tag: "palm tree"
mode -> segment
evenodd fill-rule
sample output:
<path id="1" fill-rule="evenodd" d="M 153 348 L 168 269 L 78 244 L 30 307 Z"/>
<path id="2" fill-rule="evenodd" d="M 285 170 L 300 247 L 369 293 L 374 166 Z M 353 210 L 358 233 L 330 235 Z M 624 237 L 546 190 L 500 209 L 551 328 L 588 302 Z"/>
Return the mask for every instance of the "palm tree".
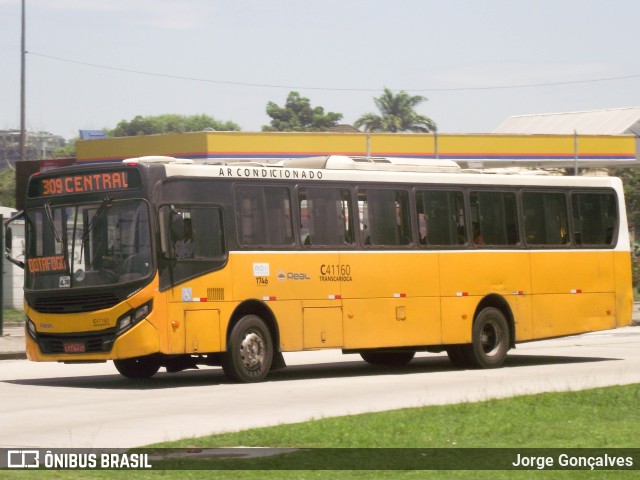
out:
<path id="1" fill-rule="evenodd" d="M 427 98 L 419 95 L 413 96 L 402 90 L 396 95 L 389 89 L 385 87 L 384 92 L 380 97 L 373 99 L 381 115 L 369 113 L 363 115 L 357 119 L 354 125 L 358 128 L 363 127 L 366 132 L 435 132 L 437 129 L 435 122 L 428 117 L 419 114 L 415 112 L 414 108 L 421 103 L 427 100 Z"/>

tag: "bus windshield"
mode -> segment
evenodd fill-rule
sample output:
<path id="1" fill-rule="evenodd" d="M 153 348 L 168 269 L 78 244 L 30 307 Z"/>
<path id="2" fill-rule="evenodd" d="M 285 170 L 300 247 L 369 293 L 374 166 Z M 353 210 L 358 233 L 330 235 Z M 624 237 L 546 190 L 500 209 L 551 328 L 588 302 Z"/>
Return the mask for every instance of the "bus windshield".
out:
<path id="1" fill-rule="evenodd" d="M 152 270 L 148 205 L 140 200 L 114 201 L 108 196 L 98 203 L 51 206 L 48 202 L 41 208 L 31 209 L 26 212 L 26 236 L 27 262 L 25 274 L 25 288 L 33 290 L 67 289 L 114 285 L 142 279 L 150 275 Z"/>

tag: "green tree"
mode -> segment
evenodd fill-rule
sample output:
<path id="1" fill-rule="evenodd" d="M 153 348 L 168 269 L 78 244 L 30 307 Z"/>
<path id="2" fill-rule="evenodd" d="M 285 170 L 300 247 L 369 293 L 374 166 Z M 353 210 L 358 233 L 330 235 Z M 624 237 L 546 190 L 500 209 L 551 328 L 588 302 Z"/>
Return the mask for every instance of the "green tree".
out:
<path id="1" fill-rule="evenodd" d="M 187 116 L 176 114 L 164 114 L 155 116 L 137 116 L 130 121 L 122 120 L 118 124 L 113 130 L 107 130 L 108 135 L 114 137 L 145 135 L 168 133 L 175 133 L 192 132 L 208 130 L 223 131 L 239 131 L 240 127 L 235 123 L 231 121 L 219 121 L 205 114 Z"/>
<path id="2" fill-rule="evenodd" d="M 344 116 L 339 113 L 329 112 L 325 113 L 323 107 L 311 107 L 309 98 L 301 97 L 299 93 L 293 91 L 289 93 L 284 107 L 279 106 L 273 102 L 268 103 L 266 109 L 267 114 L 271 117 L 271 125 L 266 125 L 262 127 L 262 131 L 325 131 L 338 123 Z"/>
<path id="3" fill-rule="evenodd" d="M 373 99 L 381 115 L 369 113 L 363 115 L 357 119 L 354 125 L 358 128 L 364 127 L 364 130 L 370 132 L 431 132 L 437 130 L 435 122 L 428 117 L 419 114 L 415 112 L 415 107 L 428 99 L 422 96 L 417 95 L 413 96 L 404 91 L 395 94 L 389 89 L 385 87 L 382 96 Z"/>
<path id="4" fill-rule="evenodd" d="M 66 145 L 57 149 L 53 151 L 52 156 L 55 158 L 61 158 L 76 157 L 77 151 L 76 146 L 76 142 L 78 139 L 78 137 L 68 141 Z"/>
<path id="5" fill-rule="evenodd" d="M 633 167 L 629 167 L 625 168 L 613 168 L 609 170 L 610 175 L 622 178 L 624 191 L 628 222 L 629 222 L 630 226 L 635 226 L 640 234 L 640 169 Z"/>
<path id="6" fill-rule="evenodd" d="M 640 170 L 636 167 L 629 167 L 625 168 L 613 168 L 609 170 L 610 175 L 620 177 L 623 183 L 627 218 L 630 227 L 635 233 L 635 239 L 636 243 L 640 237 Z M 633 255 L 632 260 L 633 286 L 640 286 L 640 256 Z M 634 244 L 631 248 L 634 249 Z"/>
<path id="7" fill-rule="evenodd" d="M 8 168 L 4 168 L 0 170 L 0 206 L 15 208 L 15 189 L 16 175 L 15 170 Z"/>

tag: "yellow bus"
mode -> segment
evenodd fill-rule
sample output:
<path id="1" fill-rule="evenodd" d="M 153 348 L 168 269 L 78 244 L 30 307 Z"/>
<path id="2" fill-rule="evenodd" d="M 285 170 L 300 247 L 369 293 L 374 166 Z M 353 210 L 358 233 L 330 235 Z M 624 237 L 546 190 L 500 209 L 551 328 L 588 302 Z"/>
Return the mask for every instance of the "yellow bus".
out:
<path id="1" fill-rule="evenodd" d="M 25 268 L 26 349 L 29 360 L 74 363 L 114 361 L 116 369 L 127 378 L 149 378 L 163 368 L 172 373 L 201 365 L 220 366 L 233 381 L 259 382 L 273 369 L 285 367 L 283 352 L 328 349 L 360 354 L 367 363 L 399 366 L 411 362 L 416 352 L 446 352 L 455 366 L 465 368 L 501 367 L 509 350 L 518 343 L 626 326 L 631 323 L 632 299 L 629 237 L 621 182 L 618 178 L 464 173 L 454 162 L 368 157 L 324 156 L 259 162 L 235 159 L 194 161 L 169 157 L 141 157 L 117 163 L 64 167 L 31 176 L 24 211 L 6 223 L 7 256 Z M 11 221 L 24 217 L 26 241 L 24 262 L 11 244 Z"/>

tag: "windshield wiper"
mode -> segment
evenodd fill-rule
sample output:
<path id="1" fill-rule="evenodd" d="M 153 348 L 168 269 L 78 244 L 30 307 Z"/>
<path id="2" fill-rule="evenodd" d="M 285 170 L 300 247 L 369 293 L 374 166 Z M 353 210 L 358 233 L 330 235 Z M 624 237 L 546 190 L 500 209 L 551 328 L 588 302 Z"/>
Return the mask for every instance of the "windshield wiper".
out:
<path id="1" fill-rule="evenodd" d="M 55 238 L 57 242 L 62 244 L 62 249 L 65 260 L 66 270 L 67 274 L 71 272 L 71 267 L 69 263 L 69 257 L 67 247 L 67 239 L 66 234 L 64 238 L 63 238 L 55 226 L 55 222 L 51 208 L 50 204 L 47 200 L 44 205 L 45 215 L 50 226 L 53 232 Z"/>
<path id="2" fill-rule="evenodd" d="M 112 196 L 105 197 L 100 205 L 92 217 L 87 228 L 82 237 L 82 244 L 86 243 L 88 239 L 90 234 L 93 230 L 102 216 L 106 213 L 107 209 L 111 207 L 113 198 Z"/>
<path id="3" fill-rule="evenodd" d="M 62 243 L 62 239 L 55 225 L 55 223 L 49 202 L 45 202 L 44 206 L 45 214 L 46 212 L 46 217 L 53 232 L 55 238 L 58 243 Z"/>

